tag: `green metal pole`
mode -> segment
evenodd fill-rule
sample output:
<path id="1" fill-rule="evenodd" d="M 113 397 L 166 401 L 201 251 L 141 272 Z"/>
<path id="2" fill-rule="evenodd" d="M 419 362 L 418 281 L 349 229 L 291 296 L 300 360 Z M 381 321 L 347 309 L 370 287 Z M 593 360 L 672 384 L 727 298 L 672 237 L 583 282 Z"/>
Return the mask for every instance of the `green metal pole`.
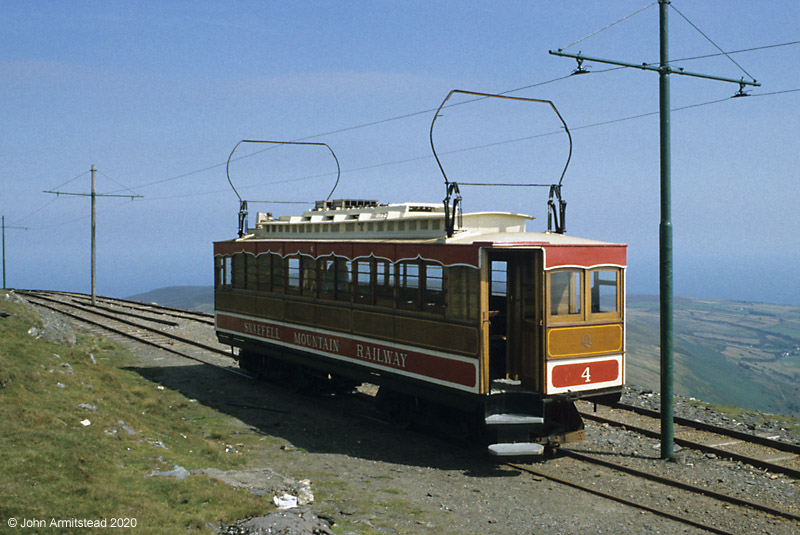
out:
<path id="1" fill-rule="evenodd" d="M 669 0 L 659 0 L 660 46 L 659 100 L 660 106 L 660 165 L 661 187 L 660 258 L 660 298 L 661 390 L 661 459 L 672 459 L 674 455 L 673 426 L 673 256 L 671 210 L 671 168 L 670 113 L 670 75 L 668 44 L 668 14 Z"/>

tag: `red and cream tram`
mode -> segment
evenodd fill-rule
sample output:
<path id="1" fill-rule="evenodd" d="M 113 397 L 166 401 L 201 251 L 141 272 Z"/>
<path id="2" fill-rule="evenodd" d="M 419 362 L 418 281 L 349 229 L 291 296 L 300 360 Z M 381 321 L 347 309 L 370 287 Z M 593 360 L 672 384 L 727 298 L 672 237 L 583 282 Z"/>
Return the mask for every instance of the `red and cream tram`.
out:
<path id="1" fill-rule="evenodd" d="M 254 372 L 300 370 L 321 376 L 373 383 L 392 396 L 418 408 L 445 407 L 469 421 L 479 421 L 491 453 L 498 455 L 537 454 L 546 446 L 583 439 L 583 423 L 572 401 L 591 396 L 618 397 L 625 380 L 625 282 L 626 246 L 550 233 L 526 232 L 527 216 L 503 212 L 462 213 L 449 229 L 446 205 L 425 203 L 381 204 L 374 201 L 337 200 L 317 202 L 315 207 L 298 216 L 276 218 L 259 212 L 254 228 L 246 228 L 239 238 L 214 243 L 216 332 L 220 341 L 237 348 L 240 365 Z"/>

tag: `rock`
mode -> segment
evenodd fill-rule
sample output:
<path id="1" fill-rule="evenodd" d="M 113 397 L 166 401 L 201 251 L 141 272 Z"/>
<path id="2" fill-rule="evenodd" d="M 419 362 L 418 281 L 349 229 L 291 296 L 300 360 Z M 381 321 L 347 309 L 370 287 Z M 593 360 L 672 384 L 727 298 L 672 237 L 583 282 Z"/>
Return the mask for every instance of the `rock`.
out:
<path id="1" fill-rule="evenodd" d="M 167 477 L 173 477 L 181 480 L 188 477 L 192 474 L 183 467 L 175 464 L 173 470 L 160 472 L 154 471 L 144 477 L 162 476 Z"/>
<path id="2" fill-rule="evenodd" d="M 226 535 L 260 535 L 264 534 L 285 535 L 333 535 L 329 525 L 312 512 L 301 508 L 275 512 L 269 515 L 238 521 L 234 524 L 229 526 L 222 526 L 218 533 Z"/>
<path id="3" fill-rule="evenodd" d="M 129 435 L 135 435 L 136 431 L 132 428 L 126 425 L 123 420 L 119 420 L 118 423 L 123 430 Z"/>

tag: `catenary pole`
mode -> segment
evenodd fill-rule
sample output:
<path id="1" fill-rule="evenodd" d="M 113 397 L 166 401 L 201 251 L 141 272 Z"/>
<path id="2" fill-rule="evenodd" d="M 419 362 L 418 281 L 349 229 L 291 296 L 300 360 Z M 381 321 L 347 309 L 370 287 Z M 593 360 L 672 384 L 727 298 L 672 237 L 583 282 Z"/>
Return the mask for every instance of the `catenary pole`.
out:
<path id="1" fill-rule="evenodd" d="M 562 50 L 550 51 L 551 55 L 573 58 L 579 61 L 579 66 L 585 61 L 590 61 L 659 72 L 660 157 L 660 176 L 661 216 L 659 230 L 660 349 L 661 395 L 661 459 L 670 459 L 674 458 L 673 397 L 673 348 L 674 344 L 673 321 L 673 230 L 671 218 L 671 153 L 670 130 L 670 74 L 675 74 L 740 84 L 740 92 L 735 96 L 744 96 L 743 86 L 760 86 L 759 82 L 732 79 L 674 69 L 669 65 L 668 16 L 669 0 L 658 0 L 659 10 L 659 35 L 660 61 L 658 67 L 645 63 L 638 64 L 613 60 L 595 58 L 583 55 L 566 53 Z"/>
<path id="2" fill-rule="evenodd" d="M 670 79 L 668 29 L 668 2 L 659 0 L 659 32 L 660 54 L 659 87 L 660 147 L 660 181 L 661 217 L 659 229 L 659 244 L 660 266 L 659 270 L 660 292 L 660 352 L 661 420 L 661 459 L 670 459 L 674 457 L 673 390 L 673 259 L 671 208 L 671 141 L 670 118 Z"/>
<path id="3" fill-rule="evenodd" d="M 126 195 L 100 194 L 96 194 L 96 167 L 93 163 L 91 166 L 91 191 L 89 194 L 83 193 L 73 193 L 45 190 L 44 192 L 58 195 L 87 196 L 91 196 L 91 302 L 92 306 L 96 305 L 96 197 L 124 197 L 132 199 L 142 197 L 141 195 L 131 194 Z"/>

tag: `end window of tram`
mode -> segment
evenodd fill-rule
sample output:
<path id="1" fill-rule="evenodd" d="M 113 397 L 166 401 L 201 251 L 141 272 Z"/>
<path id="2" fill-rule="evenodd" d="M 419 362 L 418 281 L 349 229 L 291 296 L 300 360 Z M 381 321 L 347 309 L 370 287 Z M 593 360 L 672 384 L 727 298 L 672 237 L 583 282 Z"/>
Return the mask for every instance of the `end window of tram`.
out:
<path id="1" fill-rule="evenodd" d="M 615 269 L 600 269 L 591 271 L 591 314 L 598 314 L 609 313 L 616 314 L 619 310 L 619 270 Z"/>
<path id="2" fill-rule="evenodd" d="M 550 312 L 551 316 L 557 316 L 582 315 L 582 302 L 583 270 L 564 270 L 550 273 Z"/>

